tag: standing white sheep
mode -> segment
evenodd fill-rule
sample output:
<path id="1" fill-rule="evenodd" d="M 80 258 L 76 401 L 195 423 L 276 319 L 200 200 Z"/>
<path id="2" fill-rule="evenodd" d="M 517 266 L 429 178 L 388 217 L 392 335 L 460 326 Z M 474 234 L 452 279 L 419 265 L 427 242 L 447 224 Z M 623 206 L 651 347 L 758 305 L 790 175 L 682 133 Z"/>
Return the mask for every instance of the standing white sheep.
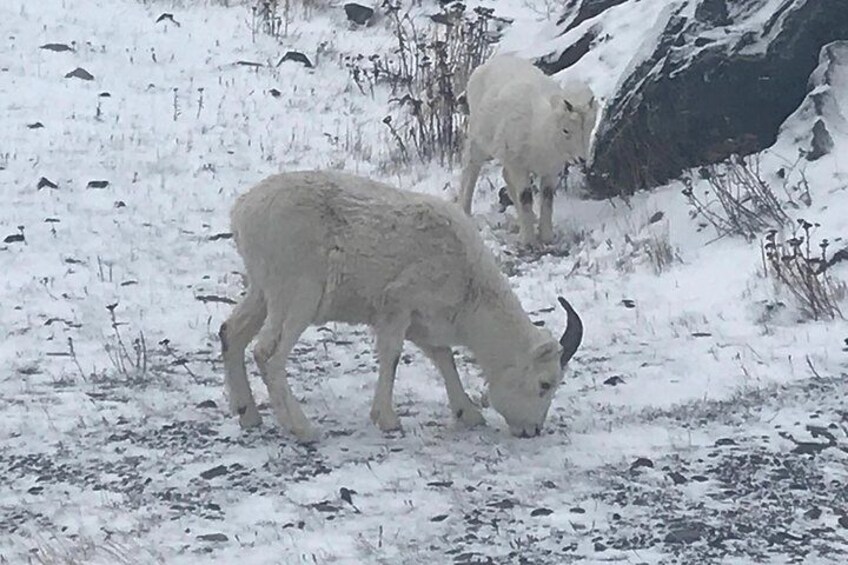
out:
<path id="1" fill-rule="evenodd" d="M 244 428 L 256 425 L 261 421 L 246 375 L 243 351 L 258 333 L 254 354 L 278 421 L 303 441 L 315 440 L 315 433 L 290 390 L 285 371 L 287 357 L 306 327 L 331 321 L 373 326 L 380 371 L 370 418 L 384 431 L 401 426 L 392 406 L 393 383 L 404 340 L 411 340 L 432 360 L 444 379 L 450 407 L 456 418 L 468 425 L 483 423 L 483 416 L 463 390 L 450 346 L 465 345 L 473 352 L 488 381 L 490 402 L 517 436 L 538 435 L 565 366 L 580 344 L 583 329 L 580 319 L 564 299 L 559 300 L 567 312 L 567 329 L 558 343 L 547 330 L 532 324 L 470 219 L 457 207 L 436 197 L 400 191 L 382 183 L 339 172 L 310 171 L 279 174 L 268 178 L 238 199 L 231 213 L 233 235 L 247 271 L 248 292 L 220 329 L 230 406 Z"/>
<path id="2" fill-rule="evenodd" d="M 565 89 L 528 61 L 509 55 L 497 55 L 474 70 L 469 79 L 466 92 L 469 113 L 460 198 L 463 209 L 470 215 L 475 186 L 483 163 L 493 158 L 501 162 L 510 197 L 517 208 L 522 243 L 535 247 L 540 240 L 545 243 L 553 241 L 552 214 L 553 195 L 559 175 L 566 165 L 587 159 L 598 108 L 591 89 L 583 83 L 570 84 Z M 532 173 L 538 178 L 542 194 L 538 234 L 533 210 Z"/>

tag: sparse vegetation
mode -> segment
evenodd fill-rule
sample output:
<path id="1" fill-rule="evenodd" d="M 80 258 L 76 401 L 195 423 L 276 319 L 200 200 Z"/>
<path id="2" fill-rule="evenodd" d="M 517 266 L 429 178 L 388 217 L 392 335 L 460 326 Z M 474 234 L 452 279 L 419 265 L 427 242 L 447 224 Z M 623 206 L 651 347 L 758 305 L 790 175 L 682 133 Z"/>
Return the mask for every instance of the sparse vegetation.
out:
<path id="1" fill-rule="evenodd" d="M 165 562 L 161 556 L 154 554 L 154 550 L 142 547 L 130 540 L 120 541 L 107 536 L 105 540 L 99 541 L 87 536 L 81 536 L 73 542 L 66 541 L 62 533 L 52 531 L 49 536 L 37 536 L 37 546 L 31 553 L 31 563 L 38 565 L 80 565 L 94 562 L 103 563 L 108 562 L 117 565 L 135 565 L 143 563 L 160 564 Z"/>
<path id="2" fill-rule="evenodd" d="M 798 170 L 798 182 L 790 187 L 786 169 L 779 170 L 777 176 L 783 180 L 784 201 L 780 199 L 761 173 L 757 158 L 750 159 L 740 156 L 735 156 L 725 163 L 700 168 L 698 175 L 710 187 L 700 196 L 691 177 L 684 179 L 685 187 L 683 192 L 692 207 L 691 215 L 714 227 L 720 237 L 731 235 L 740 235 L 751 241 L 767 230 L 761 246 L 763 273 L 773 280 L 779 292 L 788 292 L 795 300 L 804 318 L 815 320 L 843 317 L 839 304 L 846 296 L 846 285 L 832 278 L 828 270 L 827 249 L 830 243 L 825 239 L 815 246 L 811 238 L 818 224 L 800 218 L 791 234 L 786 235 L 792 222 L 784 207 L 799 209 L 802 205 L 809 207 L 812 203 L 809 184 L 803 172 Z M 795 169 L 797 162 L 790 168 Z"/>
<path id="3" fill-rule="evenodd" d="M 677 249 L 671 244 L 667 230 L 658 231 L 654 230 L 632 237 L 625 233 L 624 244 L 615 263 L 616 269 L 624 273 L 633 272 L 636 264 L 648 262 L 655 274 L 659 275 L 666 271 L 673 263 L 680 261 Z"/>
<path id="4" fill-rule="evenodd" d="M 818 224 L 813 224 L 803 219 L 798 219 L 798 227 L 790 237 L 786 238 L 776 229 L 770 230 L 764 238 L 762 249 L 763 268 L 766 275 L 771 278 L 779 289 L 786 291 L 793 297 L 805 318 L 813 320 L 843 318 L 839 304 L 848 294 L 845 283 L 833 279 L 829 274 L 827 251 L 829 244 L 828 239 L 821 240 L 817 246 L 812 245 L 811 237 Z"/>
<path id="5" fill-rule="evenodd" d="M 392 112 L 383 119 L 395 144 L 394 158 L 403 164 L 409 164 L 413 158 L 425 162 L 436 160 L 443 165 L 453 165 L 461 155 L 465 118 L 460 99 L 471 71 L 488 57 L 498 36 L 497 27 L 506 21 L 496 17 L 492 9 L 479 7 L 469 13 L 460 2 L 442 7 L 440 13 L 431 17 L 432 23 L 429 30 L 421 30 L 410 12 L 402 13 L 400 3 L 386 2 L 385 6 L 387 19 L 398 44 L 391 57 L 377 55 L 349 57 L 347 64 L 351 78 L 363 94 L 373 95 L 376 84 L 390 88 Z"/>
<path id="6" fill-rule="evenodd" d="M 110 315 L 113 334 L 105 347 L 107 355 L 113 367 L 120 376 L 126 379 L 142 378 L 146 375 L 148 367 L 148 351 L 144 333 L 140 331 L 128 347 L 120 330 L 122 323 L 118 322 L 115 311 L 118 304 L 114 303 L 107 306 Z"/>
<path id="7" fill-rule="evenodd" d="M 289 36 L 289 26 L 297 15 L 305 19 L 310 18 L 319 0 L 255 0 L 250 3 L 251 17 L 250 25 L 254 41 L 258 34 L 262 33 L 278 39 Z"/>
<path id="8" fill-rule="evenodd" d="M 698 176 L 708 184 L 709 188 L 701 196 L 695 188 L 695 181 L 690 177 L 684 178 L 685 187 L 683 192 L 692 207 L 692 216 L 701 218 L 714 227 L 720 236 L 733 235 L 740 235 L 751 241 L 755 239 L 759 233 L 768 228 L 781 228 L 789 223 L 790 219 L 772 188 L 762 177 L 758 160 L 739 156 L 735 156 L 726 162 L 720 164 L 703 167 L 698 171 Z"/>
<path id="9" fill-rule="evenodd" d="M 642 240 L 642 244 L 645 254 L 654 270 L 655 274 L 659 275 L 665 271 L 676 261 L 680 261 L 677 251 L 672 245 L 670 241 L 668 231 L 665 230 L 659 233 L 654 233 Z"/>

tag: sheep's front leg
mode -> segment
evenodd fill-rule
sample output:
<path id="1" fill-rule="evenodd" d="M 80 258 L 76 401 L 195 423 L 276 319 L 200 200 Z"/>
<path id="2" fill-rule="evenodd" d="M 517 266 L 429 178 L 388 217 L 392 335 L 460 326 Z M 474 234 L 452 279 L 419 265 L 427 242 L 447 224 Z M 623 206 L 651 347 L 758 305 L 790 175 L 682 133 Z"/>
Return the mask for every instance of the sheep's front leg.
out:
<path id="1" fill-rule="evenodd" d="M 219 332 L 225 371 L 225 383 L 230 409 L 233 414 L 238 415 L 241 428 L 248 428 L 260 425 L 261 419 L 247 377 L 244 360 L 244 354 L 246 347 L 259 330 L 266 316 L 266 307 L 261 292 L 252 285 L 248 288 L 248 293 L 236 307 L 228 319 L 222 324 Z"/>
<path id="2" fill-rule="evenodd" d="M 539 236 L 542 243 L 551 243 L 554 239 L 554 233 L 552 223 L 552 215 L 554 194 L 556 185 L 556 178 L 547 176 L 540 180 L 542 196 L 540 208 L 539 229 Z"/>
<path id="3" fill-rule="evenodd" d="M 533 209 L 533 194 L 530 176 L 527 171 L 505 164 L 503 174 L 510 192 L 510 196 L 517 209 L 520 231 L 520 236 L 523 244 L 530 247 L 535 247 L 539 244 L 536 232 L 536 219 Z"/>
<path id="4" fill-rule="evenodd" d="M 463 168 L 461 177 L 460 196 L 460 203 L 466 214 L 471 215 L 473 196 L 478 178 L 483 164 L 487 158 L 484 152 L 469 138 L 466 143 Z"/>
<path id="5" fill-rule="evenodd" d="M 268 315 L 258 337 L 254 350 L 254 355 L 269 394 L 269 400 L 280 425 L 289 430 L 300 441 L 306 443 L 314 441 L 318 438 L 318 434 L 306 417 L 291 390 L 285 369 L 288 357 L 300 336 L 311 323 L 320 299 L 320 286 L 316 290 L 315 285 L 304 285 L 314 287 L 292 295 L 288 301 L 292 308 L 285 311 L 283 307 L 285 302 L 279 298 L 274 300 L 268 297 Z"/>
<path id="6" fill-rule="evenodd" d="M 438 347 L 416 342 L 418 346 L 433 362 L 443 377 L 446 388 L 450 409 L 457 420 L 470 427 L 484 424 L 485 421 L 479 409 L 468 396 L 463 387 L 455 364 L 452 350 L 447 347 Z"/>
<path id="7" fill-rule="evenodd" d="M 376 344 L 379 367 L 379 374 L 378 381 L 370 415 L 371 420 L 384 432 L 401 429 L 401 423 L 392 406 L 393 389 L 397 368 L 402 350 L 404 338 L 409 323 L 407 317 L 398 317 L 393 319 L 387 319 L 376 325 Z"/>

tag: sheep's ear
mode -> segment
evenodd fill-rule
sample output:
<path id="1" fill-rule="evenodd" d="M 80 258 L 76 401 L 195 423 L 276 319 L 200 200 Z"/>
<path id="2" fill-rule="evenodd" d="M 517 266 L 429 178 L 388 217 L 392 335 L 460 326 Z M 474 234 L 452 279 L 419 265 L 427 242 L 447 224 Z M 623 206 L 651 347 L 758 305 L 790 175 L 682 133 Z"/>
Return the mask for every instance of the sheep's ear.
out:
<path id="1" fill-rule="evenodd" d="M 574 106 L 566 99 L 560 93 L 556 93 L 550 96 L 549 101 L 551 108 L 556 112 L 560 112 L 564 109 L 569 112 L 574 112 Z"/>
<path id="2" fill-rule="evenodd" d="M 533 359 L 536 364 L 544 364 L 558 359 L 561 354 L 561 347 L 556 341 L 550 341 L 536 347 L 533 352 Z"/>

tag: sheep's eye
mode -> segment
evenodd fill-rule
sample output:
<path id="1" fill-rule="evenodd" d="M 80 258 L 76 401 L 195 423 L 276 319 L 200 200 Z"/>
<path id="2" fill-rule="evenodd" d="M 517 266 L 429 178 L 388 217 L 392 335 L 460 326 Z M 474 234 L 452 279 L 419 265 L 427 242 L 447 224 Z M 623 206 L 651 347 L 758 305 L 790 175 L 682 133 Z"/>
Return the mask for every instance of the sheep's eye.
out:
<path id="1" fill-rule="evenodd" d="M 540 382 L 540 387 L 543 392 L 546 392 L 550 390 L 552 385 L 548 382 Z"/>
<path id="2" fill-rule="evenodd" d="M 562 130 L 564 134 L 569 135 L 570 135 L 570 133 L 568 129 L 563 128 L 563 130 Z"/>

